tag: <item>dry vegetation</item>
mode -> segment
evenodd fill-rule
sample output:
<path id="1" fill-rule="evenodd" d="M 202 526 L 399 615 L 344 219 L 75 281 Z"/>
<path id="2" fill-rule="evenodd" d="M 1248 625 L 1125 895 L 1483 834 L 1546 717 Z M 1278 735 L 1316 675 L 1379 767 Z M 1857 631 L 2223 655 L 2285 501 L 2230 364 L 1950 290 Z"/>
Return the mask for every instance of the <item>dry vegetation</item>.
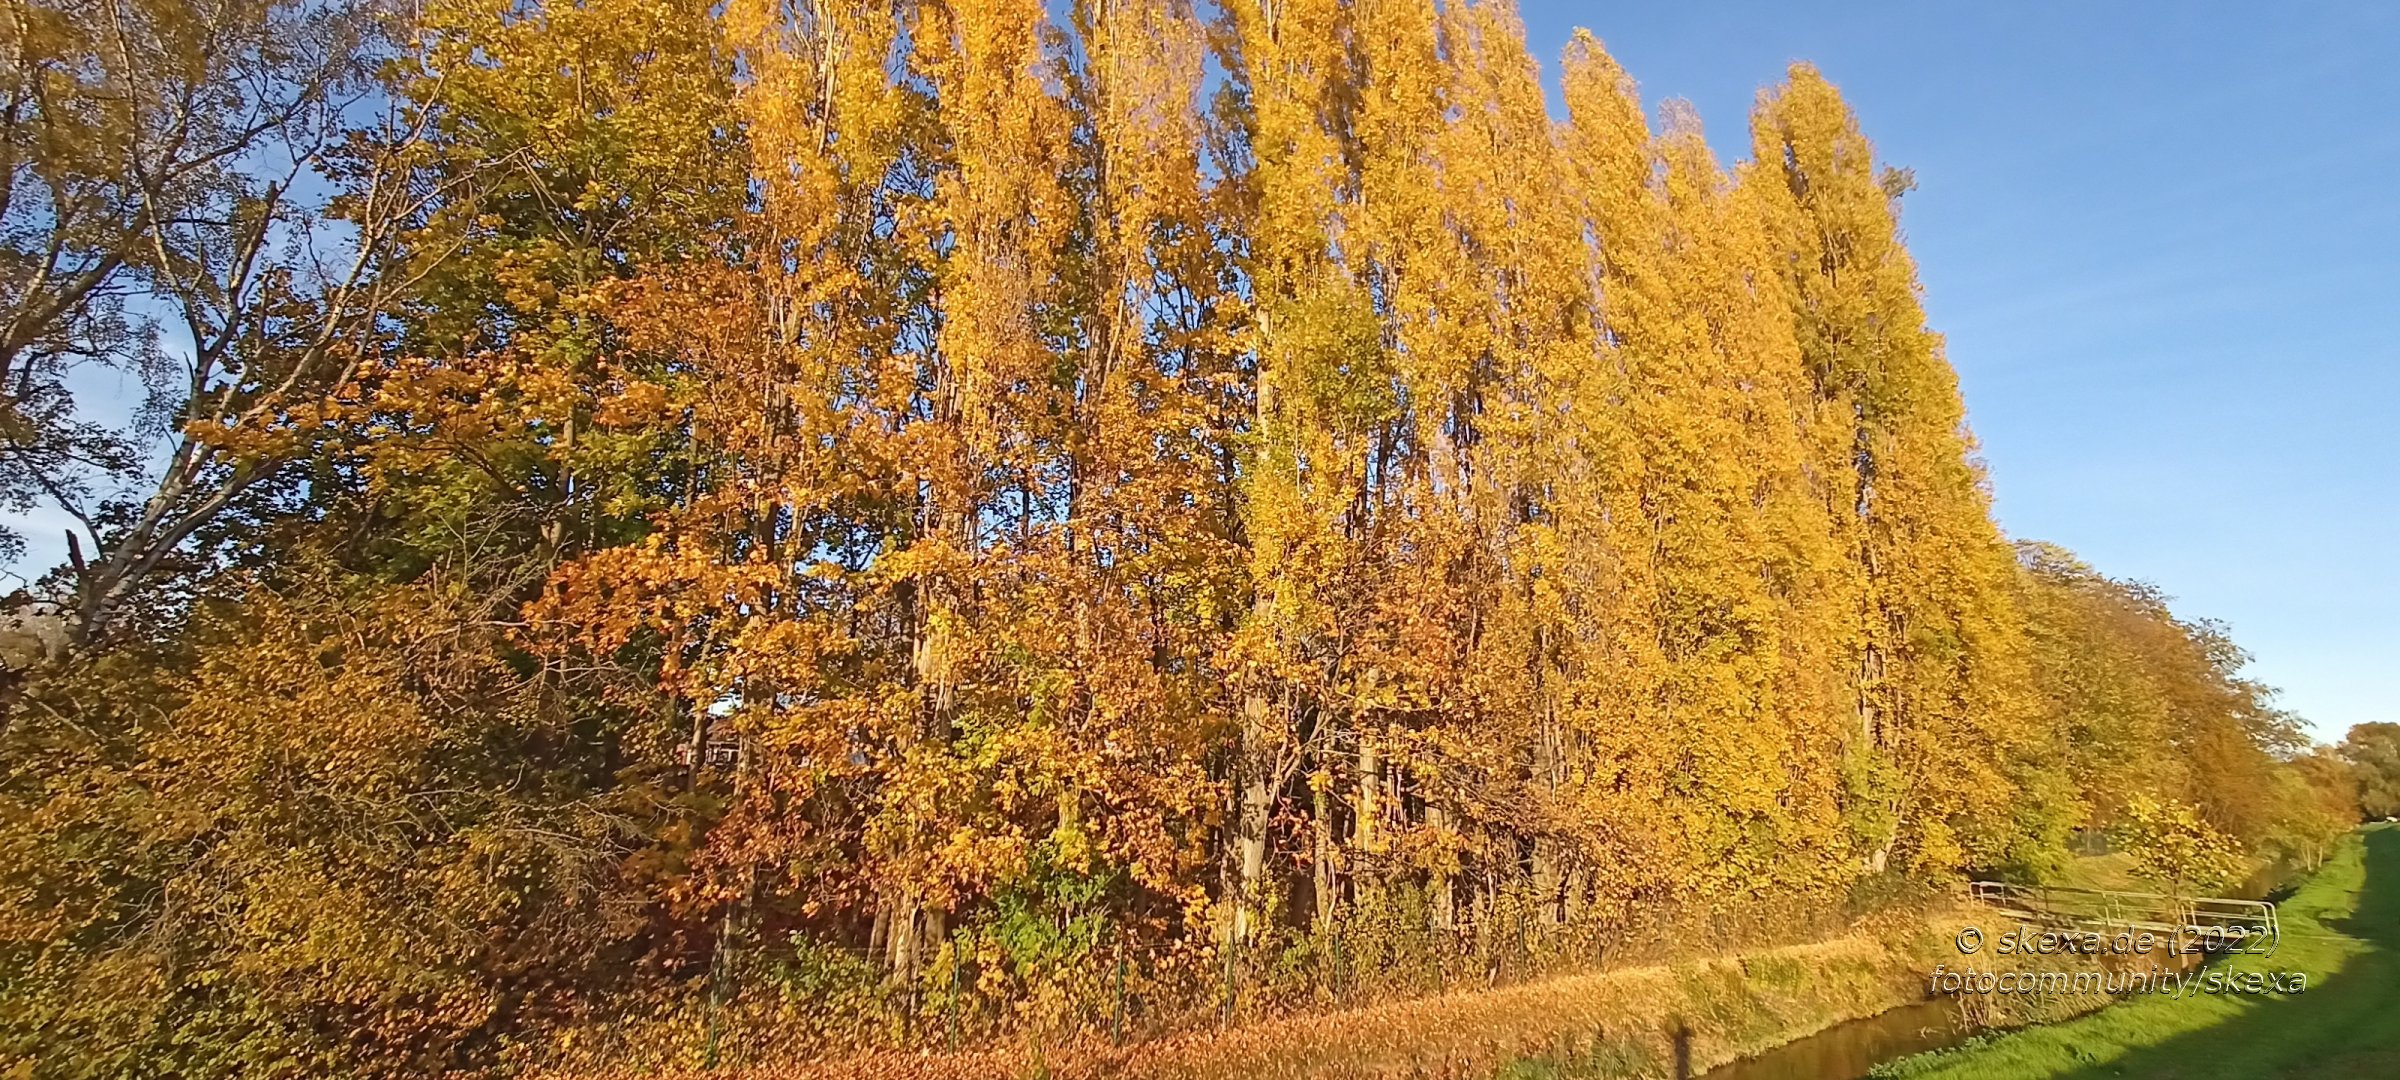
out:
<path id="1" fill-rule="evenodd" d="M 872 1054 L 785 1065 L 739 1065 L 729 1073 L 744 1080 L 957 1080 L 1044 1075 L 1055 1078 L 1134 1076 L 1198 1080 L 1343 1080 L 1374 1077 L 1482 1078 L 1527 1057 L 1615 1062 L 1630 1075 L 1661 1075 L 1674 1059 L 1674 1031 L 1686 1030 L 1691 1064 L 1703 1069 L 1839 1023 L 1925 997 L 1924 975 L 1958 917 L 1954 912 L 1928 922 L 1914 914 L 1878 920 L 1836 939 L 1727 957 L 1567 976 L 1500 988 L 1470 987 L 1442 995 L 1180 1035 L 1120 1049 L 1093 1038 L 1044 1044 L 1032 1039 L 968 1054 Z M 561 1072 L 590 1080 L 635 1075 L 698 1076 L 702 1072 L 600 1069 Z"/>

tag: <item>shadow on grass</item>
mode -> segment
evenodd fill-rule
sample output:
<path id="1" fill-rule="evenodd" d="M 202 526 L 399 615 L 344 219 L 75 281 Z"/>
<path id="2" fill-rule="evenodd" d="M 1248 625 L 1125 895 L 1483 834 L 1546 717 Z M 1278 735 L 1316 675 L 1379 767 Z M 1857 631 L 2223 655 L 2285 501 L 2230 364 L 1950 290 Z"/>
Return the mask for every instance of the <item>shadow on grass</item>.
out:
<path id="1" fill-rule="evenodd" d="M 2067 1074 L 2073 1080 L 2128 1077 L 2185 1080 L 2222 1077 L 2400 1078 L 2400 828 L 2377 827 L 2364 834 L 2363 879 L 2355 909 L 2344 918 L 2286 905 L 2286 931 L 2344 934 L 2365 944 L 2322 981 L 2313 978 L 2305 993 L 2283 996 L 2244 996 L 2247 1007 L 2220 1022 Z M 2289 965 L 2264 957 L 2250 968 L 2270 971 Z M 2296 916 L 2309 924 L 2295 927 Z"/>

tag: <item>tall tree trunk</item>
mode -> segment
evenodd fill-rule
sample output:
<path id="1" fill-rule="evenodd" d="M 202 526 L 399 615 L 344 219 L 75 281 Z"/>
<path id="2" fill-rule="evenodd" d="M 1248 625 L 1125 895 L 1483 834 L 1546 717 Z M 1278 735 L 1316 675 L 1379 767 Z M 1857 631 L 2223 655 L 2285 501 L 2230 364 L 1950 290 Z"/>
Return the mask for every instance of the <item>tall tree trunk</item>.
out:
<path id="1" fill-rule="evenodd" d="M 1380 902 L 1383 883 L 1380 857 L 1388 845 L 1384 835 L 1389 797 L 1385 783 L 1385 762 L 1381 739 L 1362 724 L 1359 733 L 1357 792 L 1353 830 L 1353 847 L 1361 859 L 1353 874 L 1354 888 L 1362 905 Z"/>
<path id="2" fill-rule="evenodd" d="M 889 932 L 887 958 L 891 978 L 896 984 L 905 985 L 914 980 L 918 961 L 920 900 L 913 892 L 904 892 L 895 899 Z"/>
<path id="3" fill-rule="evenodd" d="M 1274 797 L 1273 779 L 1275 734 L 1270 728 L 1272 709 L 1266 692 L 1259 688 L 1247 695 L 1244 702 L 1238 777 L 1239 792 L 1235 844 L 1238 873 L 1229 930 L 1229 943 L 1249 942 L 1257 928 L 1267 857 L 1269 821 Z"/>
<path id="4" fill-rule="evenodd" d="M 1333 827 L 1333 801 L 1330 790 L 1332 779 L 1329 771 L 1311 778 L 1314 846 L 1312 861 L 1312 878 L 1315 914 L 1315 931 L 1321 938 L 1331 932 L 1336 911 L 1336 888 L 1335 863 L 1337 850 Z"/>
<path id="5" fill-rule="evenodd" d="M 1447 869 L 1438 869 L 1429 877 L 1429 896 L 1430 920 L 1434 929 L 1446 932 L 1453 930 L 1456 924 L 1456 902 L 1454 877 Z M 1425 809 L 1425 823 L 1430 829 L 1447 830 L 1450 824 L 1447 811 L 1438 803 L 1428 802 Z"/>

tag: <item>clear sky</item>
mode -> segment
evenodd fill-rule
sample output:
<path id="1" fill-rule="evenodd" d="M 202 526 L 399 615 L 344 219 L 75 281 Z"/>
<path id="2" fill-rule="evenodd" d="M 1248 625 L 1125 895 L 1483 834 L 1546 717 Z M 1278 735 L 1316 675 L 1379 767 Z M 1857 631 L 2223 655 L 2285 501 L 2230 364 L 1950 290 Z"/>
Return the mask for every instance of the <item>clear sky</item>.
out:
<path id="1" fill-rule="evenodd" d="M 2373 2 L 2230 5 L 2071 3 L 1991 4 L 1589 3 L 1522 0 L 1531 43 L 1554 85 L 1557 56 L 1574 26 L 1588 26 L 1641 84 L 1645 99 L 1695 102 L 1721 154 L 1746 157 L 1749 101 L 1793 60 L 1810 60 L 1843 90 L 1884 159 L 1914 169 L 1919 186 L 1902 204 L 1934 327 L 1945 334 L 1992 477 L 2000 521 L 2012 535 L 2061 543 L 2112 575 L 2152 581 L 2174 597 L 2179 614 L 2224 620 L 2255 659 L 2252 671 L 2328 740 L 2355 723 L 2400 720 L 2400 254 L 2400 5 Z"/>

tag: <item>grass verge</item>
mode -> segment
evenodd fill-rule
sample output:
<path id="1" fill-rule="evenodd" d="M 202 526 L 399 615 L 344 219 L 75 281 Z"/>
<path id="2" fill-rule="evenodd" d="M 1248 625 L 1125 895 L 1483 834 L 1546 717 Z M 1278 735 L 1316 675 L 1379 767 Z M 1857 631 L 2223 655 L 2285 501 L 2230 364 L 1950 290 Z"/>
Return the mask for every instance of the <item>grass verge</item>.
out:
<path id="1" fill-rule="evenodd" d="M 2233 956 L 2211 969 L 2232 977 L 2279 972 L 2306 975 L 2306 990 L 2295 993 L 2139 996 L 2073 1021 L 2010 1033 L 1893 1063 L 1873 1074 L 1887 1080 L 2015 1080 L 2040 1077 L 2097 1078 L 2142 1077 L 2188 1079 L 2269 1077 L 2384 1078 L 2400 1076 L 2400 829 L 2378 826 L 2355 833 L 2280 907 L 2284 938 L 2273 956 Z"/>

